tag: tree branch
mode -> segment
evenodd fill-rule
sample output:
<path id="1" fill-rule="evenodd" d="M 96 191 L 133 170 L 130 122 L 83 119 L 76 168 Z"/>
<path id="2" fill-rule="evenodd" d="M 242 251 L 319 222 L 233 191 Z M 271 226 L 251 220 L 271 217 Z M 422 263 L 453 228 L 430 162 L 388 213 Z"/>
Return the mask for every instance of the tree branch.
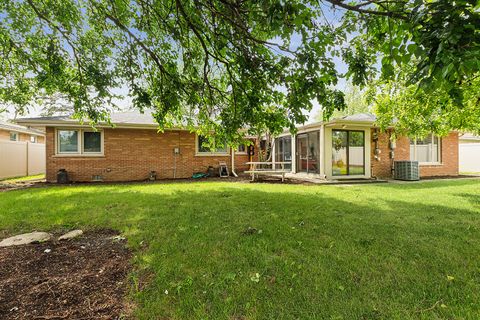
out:
<path id="1" fill-rule="evenodd" d="M 159 57 L 140 39 L 127 27 L 123 24 L 122 24 L 120 20 L 106 12 L 104 12 L 106 18 L 111 21 L 119 28 L 125 32 L 144 50 L 151 58 L 160 70 L 163 73 L 170 76 L 170 73 L 168 72 L 160 61 Z"/>
<path id="2" fill-rule="evenodd" d="M 408 17 L 406 15 L 391 11 L 380 11 L 367 9 L 363 8 L 365 5 L 370 4 L 370 1 L 366 3 L 355 5 L 346 3 L 342 0 L 322 0 L 328 2 L 333 5 L 336 6 L 343 8 L 347 10 L 365 14 L 369 14 L 388 17 L 404 20 L 408 20 Z M 371 3 L 376 3 L 373 1 L 371 1 Z"/>

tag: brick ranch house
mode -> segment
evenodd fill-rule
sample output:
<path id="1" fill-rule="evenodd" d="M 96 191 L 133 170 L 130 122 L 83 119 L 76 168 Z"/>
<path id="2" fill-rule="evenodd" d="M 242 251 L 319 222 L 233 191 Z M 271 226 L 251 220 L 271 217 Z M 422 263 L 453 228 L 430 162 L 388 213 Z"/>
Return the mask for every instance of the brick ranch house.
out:
<path id="1" fill-rule="evenodd" d="M 244 147 L 234 152 L 225 147 L 212 152 L 202 146 L 202 137 L 185 130 L 169 130 L 162 133 L 157 133 L 157 126 L 150 115 L 134 113 L 115 113 L 110 117 L 116 128 L 105 125 L 98 125 L 98 131 L 94 132 L 87 124 L 83 125 L 68 117 L 23 118 L 16 122 L 25 125 L 46 127 L 46 143 L 47 181 L 55 183 L 57 172 L 64 168 L 72 181 L 130 181 L 147 179 L 151 171 L 155 171 L 158 179 L 191 177 L 194 172 L 206 172 L 209 166 L 218 167 L 219 162 L 226 162 L 230 170 L 233 166 L 237 172 L 246 171 L 249 158 Z M 417 160 L 420 164 L 420 173 L 422 177 L 437 176 L 458 176 L 458 133 L 454 132 L 445 137 L 440 138 L 432 135 L 422 140 L 411 140 L 406 137 L 400 137 L 394 143 L 390 139 L 391 131 L 381 132 L 375 126 L 375 117 L 370 114 L 358 114 L 325 122 L 315 123 L 299 127 L 296 136 L 286 132 L 275 139 L 272 147 L 273 165 L 277 162 L 291 162 L 287 166 L 294 175 L 307 175 L 323 179 L 382 178 L 392 178 L 393 160 Z"/>
<path id="2" fill-rule="evenodd" d="M 169 130 L 159 134 L 158 127 L 151 115 L 131 112 L 111 114 L 111 122 L 116 126 L 113 128 L 106 124 L 99 124 L 95 132 L 87 123 L 83 124 L 67 116 L 28 118 L 18 119 L 17 123 L 25 125 L 44 127 L 46 132 L 46 181 L 55 183 L 57 179 L 57 172 L 62 169 L 67 170 L 70 181 L 137 181 L 149 179 L 151 171 L 155 171 L 157 179 L 188 178 L 197 172 L 206 172 L 210 166 L 218 168 L 220 162 L 225 162 L 231 171 L 233 163 L 237 172 L 245 171 L 249 157 L 244 146 L 234 153 L 234 158 L 232 163 L 232 151 L 226 147 L 212 151 L 202 146 L 202 137 L 188 131 L 179 129 Z"/>

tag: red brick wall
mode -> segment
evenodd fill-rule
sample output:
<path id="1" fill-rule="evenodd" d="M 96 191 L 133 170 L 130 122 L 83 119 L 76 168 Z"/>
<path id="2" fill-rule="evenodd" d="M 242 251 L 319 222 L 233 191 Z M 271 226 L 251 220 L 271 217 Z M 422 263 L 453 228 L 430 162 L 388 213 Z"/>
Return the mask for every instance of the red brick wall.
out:
<path id="1" fill-rule="evenodd" d="M 424 165 L 420 166 L 420 176 L 454 176 L 459 174 L 459 146 L 458 148 L 459 141 L 457 132 L 452 132 L 447 136 L 442 138 L 441 143 L 441 165 L 436 165 L 428 166 Z"/>
<path id="2" fill-rule="evenodd" d="M 458 170 L 459 166 L 458 161 L 458 132 L 451 132 L 449 135 L 441 139 L 441 164 L 437 165 L 420 165 L 420 177 L 439 176 L 453 176 L 458 175 Z M 374 154 L 375 144 L 372 140 L 372 153 L 371 158 L 372 172 L 372 176 L 383 178 L 391 178 L 392 176 L 391 168 L 392 164 L 392 160 L 389 153 L 390 153 L 389 144 L 391 131 L 378 133 L 378 147 L 381 151 L 380 156 L 380 160 L 375 159 Z M 396 146 L 394 154 L 395 160 L 410 160 L 410 143 L 408 137 L 399 137 L 396 141 Z M 372 128 L 372 137 L 374 131 Z"/>
<path id="3" fill-rule="evenodd" d="M 93 175 L 101 175 L 104 181 L 125 181 L 144 180 L 148 178 L 150 171 L 157 171 L 157 179 L 174 178 L 174 148 L 178 147 L 181 153 L 176 156 L 176 178 L 189 178 L 196 172 L 205 172 L 209 166 L 218 167 L 219 161 L 226 161 L 231 172 L 231 156 L 195 156 L 195 134 L 184 131 L 167 131 L 163 133 L 158 133 L 154 130 L 144 129 L 104 129 L 104 156 L 95 157 L 87 156 L 63 156 L 55 155 L 55 130 L 52 126 L 47 128 L 46 147 L 47 166 L 46 173 L 48 182 L 56 182 L 56 175 L 59 169 L 66 169 L 72 181 L 91 181 Z M 238 172 L 245 170 L 248 159 L 247 155 L 238 154 L 235 158 L 235 167 Z"/>

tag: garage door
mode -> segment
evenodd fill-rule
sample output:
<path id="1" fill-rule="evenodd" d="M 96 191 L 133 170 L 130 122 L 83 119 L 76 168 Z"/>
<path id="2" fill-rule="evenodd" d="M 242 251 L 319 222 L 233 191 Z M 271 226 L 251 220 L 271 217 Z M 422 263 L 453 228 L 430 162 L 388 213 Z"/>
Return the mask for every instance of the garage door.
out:
<path id="1" fill-rule="evenodd" d="M 470 143 L 466 144 L 459 144 L 459 166 L 460 172 L 480 172 L 480 143 Z"/>

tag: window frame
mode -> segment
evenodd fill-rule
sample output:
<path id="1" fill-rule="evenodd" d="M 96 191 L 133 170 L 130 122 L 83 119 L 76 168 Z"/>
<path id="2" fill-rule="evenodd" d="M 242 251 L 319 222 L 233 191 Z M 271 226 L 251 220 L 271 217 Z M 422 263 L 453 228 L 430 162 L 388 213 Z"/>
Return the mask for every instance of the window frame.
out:
<path id="1" fill-rule="evenodd" d="M 199 149 L 200 145 L 199 141 L 200 135 L 196 134 L 195 135 L 195 156 L 229 156 L 230 154 L 230 149 L 227 144 L 226 147 L 226 151 L 224 152 L 220 152 L 204 151 L 200 151 Z"/>
<path id="2" fill-rule="evenodd" d="M 99 129 L 99 130 L 88 129 L 80 128 L 55 128 L 55 155 L 57 156 L 70 157 L 74 156 L 83 157 L 104 157 L 104 131 Z M 78 150 L 74 152 L 60 152 L 59 135 L 59 131 L 77 131 L 77 140 Z M 84 132 L 96 132 L 100 133 L 100 152 L 84 152 Z"/>
<path id="3" fill-rule="evenodd" d="M 14 131 L 12 131 L 8 134 L 10 134 L 9 140 L 13 142 L 18 142 L 19 140 L 19 133 Z M 15 139 L 12 139 L 12 135 L 16 136 L 15 137 Z"/>
<path id="4" fill-rule="evenodd" d="M 409 139 L 410 141 L 409 146 L 410 148 L 413 144 L 413 149 L 414 153 L 412 159 L 412 154 L 410 154 L 410 160 L 413 161 L 418 161 L 419 165 L 441 165 L 442 163 L 442 138 L 438 136 L 437 136 L 433 133 L 432 132 L 429 136 L 431 137 L 431 141 L 432 141 L 429 145 L 433 146 L 432 145 L 436 138 L 438 138 L 437 161 L 421 162 L 417 160 L 417 138 Z M 431 151 L 430 158 L 433 159 L 434 157 L 434 149 L 435 148 L 431 147 Z"/>

